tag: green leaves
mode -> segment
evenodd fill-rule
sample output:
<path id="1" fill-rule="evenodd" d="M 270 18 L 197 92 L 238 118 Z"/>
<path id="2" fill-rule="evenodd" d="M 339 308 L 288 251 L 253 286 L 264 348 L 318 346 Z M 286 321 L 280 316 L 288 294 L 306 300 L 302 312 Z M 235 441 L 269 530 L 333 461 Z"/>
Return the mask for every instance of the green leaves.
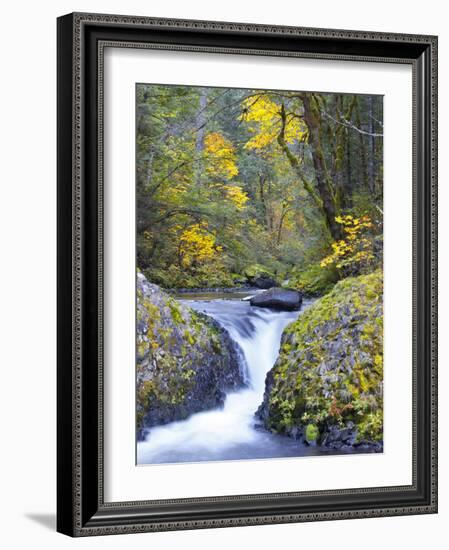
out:
<path id="1" fill-rule="evenodd" d="M 335 218 L 342 219 L 341 206 L 350 201 L 354 207 L 350 212 L 365 211 L 373 218 L 373 192 L 380 190 L 371 181 L 369 189 L 351 182 L 367 180 L 360 170 L 368 165 L 370 149 L 363 152 L 364 164 L 358 162 L 354 144 L 360 149 L 363 144 L 349 136 L 349 129 L 338 124 L 338 116 L 351 116 L 356 96 L 281 91 L 209 88 L 139 84 L 136 93 L 137 263 L 154 281 L 165 286 L 224 286 L 233 284 L 232 272 L 237 280 L 244 278 L 245 269 L 252 264 L 264 265 L 278 281 L 289 280 L 319 293 L 329 289 L 336 280 L 335 271 L 343 269 L 351 258 L 338 256 L 338 261 L 330 260 L 325 273 L 316 274 L 315 266 L 329 255 L 329 219 L 339 228 Z M 359 265 L 371 257 L 371 250 L 364 249 L 360 238 L 352 259 Z M 364 110 L 369 103 L 358 97 L 357 115 L 361 125 L 373 120 Z M 319 182 L 316 162 L 326 168 L 326 182 Z M 329 217 L 326 209 L 328 204 L 341 208 Z M 373 176 L 380 173 L 380 165 L 371 165 Z M 371 116 L 382 119 L 376 107 Z"/>

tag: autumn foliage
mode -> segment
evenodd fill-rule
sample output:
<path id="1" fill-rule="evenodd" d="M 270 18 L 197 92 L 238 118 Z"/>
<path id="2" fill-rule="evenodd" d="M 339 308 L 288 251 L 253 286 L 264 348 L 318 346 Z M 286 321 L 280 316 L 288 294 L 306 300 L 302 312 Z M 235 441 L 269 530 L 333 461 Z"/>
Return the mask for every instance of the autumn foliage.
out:
<path id="1" fill-rule="evenodd" d="M 382 120 L 382 101 L 378 97 L 303 92 L 188 87 L 184 86 L 139 85 L 137 91 L 137 263 L 149 279 L 165 287 L 194 287 L 231 286 L 245 279 L 248 268 L 255 265 L 278 281 L 317 293 L 328 290 L 338 278 L 371 270 L 382 260 L 374 246 L 374 238 L 381 234 L 382 174 L 382 139 L 370 137 L 370 130 L 381 136 L 378 120 Z"/>
<path id="2" fill-rule="evenodd" d="M 369 232 L 373 229 L 373 224 L 369 216 L 365 215 L 359 218 L 348 215 L 336 217 L 336 222 L 343 226 L 344 238 L 332 243 L 332 253 L 324 258 L 320 264 L 323 268 L 333 264 L 337 269 L 341 270 L 361 272 L 369 268 L 375 259 L 373 247 L 373 239 Z"/>

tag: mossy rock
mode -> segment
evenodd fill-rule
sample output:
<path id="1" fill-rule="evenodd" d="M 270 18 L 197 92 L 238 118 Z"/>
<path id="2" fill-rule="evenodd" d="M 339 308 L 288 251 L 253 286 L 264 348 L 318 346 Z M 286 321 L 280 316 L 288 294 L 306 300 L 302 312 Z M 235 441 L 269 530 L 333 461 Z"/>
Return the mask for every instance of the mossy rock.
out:
<path id="1" fill-rule="evenodd" d="M 294 288 L 309 296 L 322 296 L 331 291 L 339 278 L 339 274 L 334 268 L 330 267 L 322 268 L 318 262 L 314 264 L 310 264 L 307 269 L 294 274 L 291 276 L 285 286 L 290 288 Z"/>
<path id="2" fill-rule="evenodd" d="M 227 332 L 212 319 L 195 311 L 171 297 L 154 284 L 150 283 L 140 271 L 137 276 L 137 421 L 139 429 L 145 428 L 187 418 L 190 414 L 222 405 L 227 391 L 241 387 L 243 383 L 240 354 L 236 344 L 232 341 Z"/>
<path id="3" fill-rule="evenodd" d="M 263 402 L 257 413 L 268 429 L 278 433 L 306 433 L 313 426 L 318 430 L 315 440 L 324 441 L 330 428 L 344 430 L 350 424 L 351 434 L 356 433 L 355 442 L 382 442 L 383 436 L 383 273 L 379 270 L 371 274 L 343 280 L 336 284 L 331 292 L 314 303 L 293 323 L 286 328 L 283 335 L 278 359 L 267 377 L 266 389 Z"/>
<path id="4" fill-rule="evenodd" d="M 264 266 L 260 264 L 253 264 L 246 267 L 243 272 L 244 276 L 250 281 L 258 277 L 269 277 L 273 279 L 274 275 L 269 269 Z"/>

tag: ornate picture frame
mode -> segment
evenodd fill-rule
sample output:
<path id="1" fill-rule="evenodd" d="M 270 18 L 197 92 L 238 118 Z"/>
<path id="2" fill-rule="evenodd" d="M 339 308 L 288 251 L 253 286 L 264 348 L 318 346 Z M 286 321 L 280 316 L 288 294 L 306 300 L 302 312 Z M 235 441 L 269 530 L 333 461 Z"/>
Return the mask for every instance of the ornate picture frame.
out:
<path id="1" fill-rule="evenodd" d="M 78 13 L 73 13 L 58 19 L 58 302 L 58 462 L 57 531 L 72 536 L 81 536 L 356 518 L 431 513 L 437 513 L 437 38 L 432 36 L 305 28 Z M 104 49 L 111 46 L 121 48 L 154 48 L 163 50 L 280 57 L 405 64 L 412 67 L 413 125 L 413 266 L 413 316 L 412 415 L 412 484 L 406 485 L 295 492 L 248 494 L 194 498 L 154 499 L 150 489 L 147 500 L 106 502 L 104 496 L 104 408 L 103 313 L 104 309 L 103 212 Z"/>

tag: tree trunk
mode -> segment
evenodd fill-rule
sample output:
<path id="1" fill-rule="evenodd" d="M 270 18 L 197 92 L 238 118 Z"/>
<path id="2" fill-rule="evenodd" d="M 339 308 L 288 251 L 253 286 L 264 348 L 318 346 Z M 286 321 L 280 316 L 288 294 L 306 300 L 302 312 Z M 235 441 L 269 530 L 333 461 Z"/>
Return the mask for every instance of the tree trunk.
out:
<path id="1" fill-rule="evenodd" d="M 360 148 L 360 157 L 361 165 L 362 179 L 363 185 L 373 192 L 373 180 L 369 177 L 367 165 L 367 150 L 365 138 L 364 134 L 358 133 Z M 358 128 L 362 129 L 362 125 L 360 111 L 359 101 L 357 99 L 356 108 L 356 117 L 355 121 Z"/>
<path id="2" fill-rule="evenodd" d="M 322 202 L 322 206 L 328 228 L 334 240 L 339 240 L 342 235 L 341 226 L 335 221 L 335 217 L 339 214 L 340 208 L 335 196 L 335 187 L 326 165 L 320 134 L 321 117 L 318 109 L 313 105 L 314 97 L 307 94 L 303 94 L 302 99 L 304 110 L 304 119 L 308 129 L 308 141 L 311 146 L 311 152 L 315 172 L 316 186 Z"/>
<path id="3" fill-rule="evenodd" d="M 282 238 L 282 234 L 283 226 L 285 219 L 289 211 L 288 205 L 284 204 L 282 206 L 282 210 L 279 222 L 276 241 L 276 245 L 279 246 L 281 242 Z"/>
<path id="4" fill-rule="evenodd" d="M 195 171 L 195 178 L 198 184 L 200 181 L 203 170 L 202 156 L 204 149 L 204 142 L 206 123 L 207 122 L 206 113 L 208 94 L 208 88 L 203 87 L 201 90 L 199 100 L 199 105 L 195 121 L 196 133 L 196 141 L 195 148 L 197 161 Z"/>
<path id="5" fill-rule="evenodd" d="M 261 173 L 259 175 L 259 193 L 263 214 L 263 218 L 265 227 L 268 227 L 268 214 L 266 202 L 265 197 L 265 189 L 264 191 L 265 183 L 265 175 Z"/>
<path id="6" fill-rule="evenodd" d="M 373 134 L 375 129 L 374 126 L 373 97 L 369 95 L 367 99 L 368 103 L 369 125 L 368 148 L 367 171 L 367 175 L 370 189 L 375 190 L 375 142 Z"/>

